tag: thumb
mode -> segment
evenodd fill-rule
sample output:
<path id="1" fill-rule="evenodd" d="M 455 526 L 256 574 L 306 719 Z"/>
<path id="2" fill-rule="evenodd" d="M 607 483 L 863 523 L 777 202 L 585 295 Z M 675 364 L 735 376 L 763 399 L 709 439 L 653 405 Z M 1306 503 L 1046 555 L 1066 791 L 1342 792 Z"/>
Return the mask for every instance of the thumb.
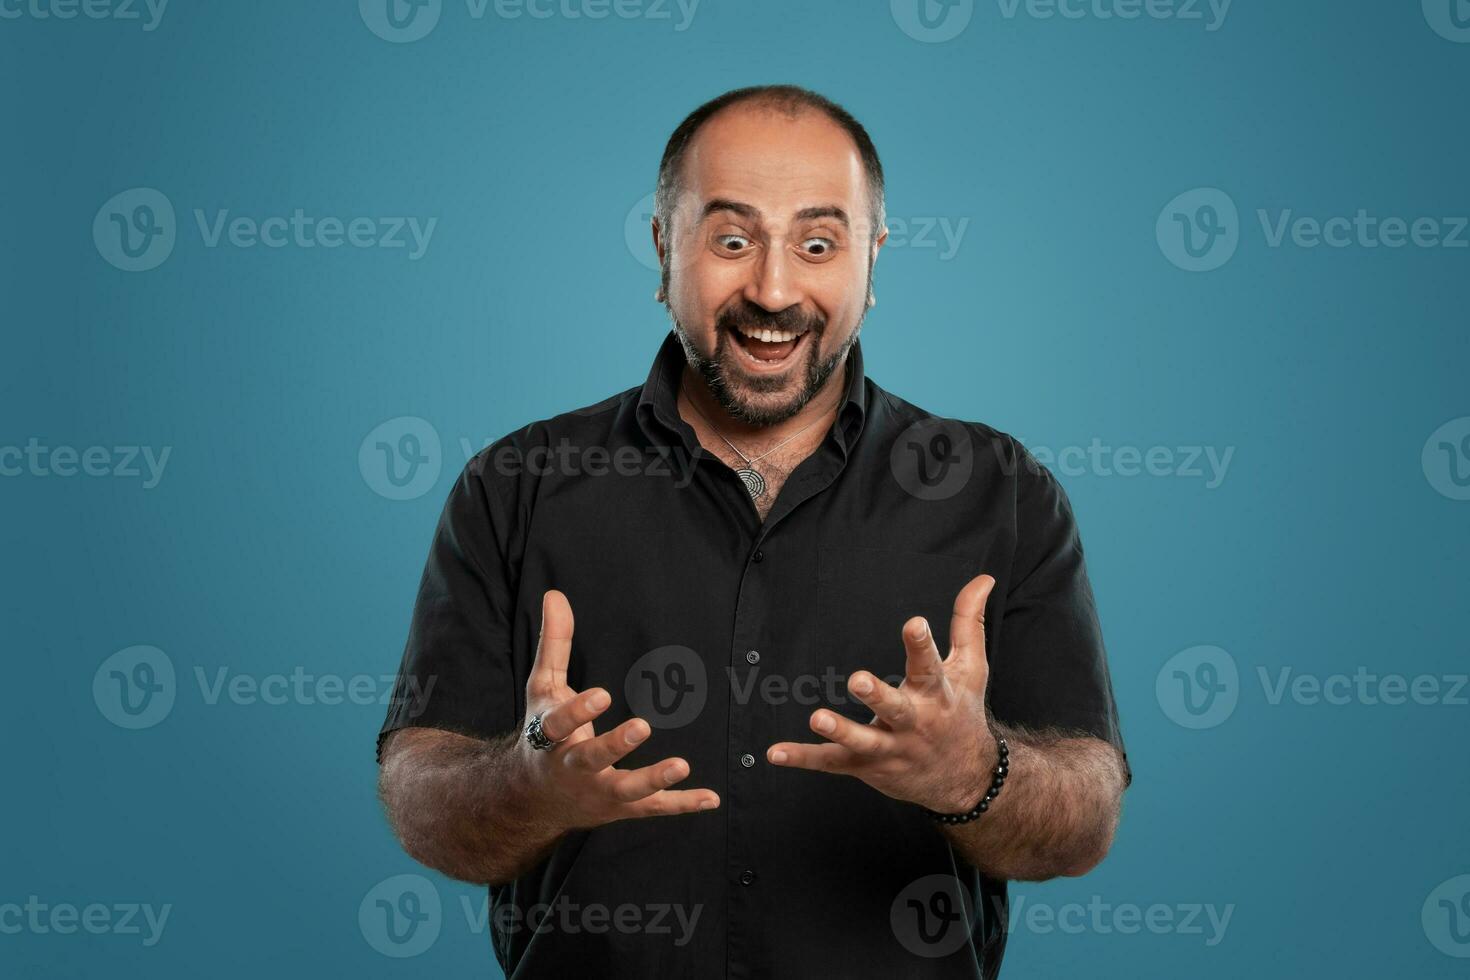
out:
<path id="1" fill-rule="evenodd" d="M 950 659 L 982 666 L 986 664 L 985 633 L 985 610 L 996 580 L 989 575 L 983 574 L 969 581 L 958 595 L 954 604 L 950 633 L 951 644 Z"/>
<path id="2" fill-rule="evenodd" d="M 541 629 L 535 656 L 528 680 L 528 689 L 549 694 L 565 688 L 574 628 L 574 619 L 569 600 L 558 590 L 549 590 L 543 595 Z"/>

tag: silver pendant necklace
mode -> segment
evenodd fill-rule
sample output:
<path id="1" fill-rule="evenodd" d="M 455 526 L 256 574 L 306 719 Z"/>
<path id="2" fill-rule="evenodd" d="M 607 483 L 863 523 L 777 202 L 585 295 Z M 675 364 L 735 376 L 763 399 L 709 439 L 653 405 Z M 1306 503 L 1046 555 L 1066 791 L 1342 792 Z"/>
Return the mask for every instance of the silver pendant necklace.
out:
<path id="1" fill-rule="evenodd" d="M 735 469 L 735 473 L 745 487 L 752 499 L 758 498 L 766 492 L 767 484 L 760 472 L 753 465 L 788 444 L 827 414 L 813 420 L 776 446 L 753 458 L 749 457 L 725 437 L 691 397 L 684 391 L 685 396 L 694 410 L 742 461 L 744 465 Z"/>

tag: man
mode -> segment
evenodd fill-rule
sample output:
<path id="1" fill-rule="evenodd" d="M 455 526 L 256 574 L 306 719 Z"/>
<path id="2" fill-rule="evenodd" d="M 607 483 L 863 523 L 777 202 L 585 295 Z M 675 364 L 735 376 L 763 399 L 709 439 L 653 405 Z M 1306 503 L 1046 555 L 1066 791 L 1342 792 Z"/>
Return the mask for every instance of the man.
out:
<path id="1" fill-rule="evenodd" d="M 454 878 L 490 885 L 493 946 L 507 976 L 718 977 L 994 977 L 1004 948 L 1005 881 L 1085 874 L 1108 852 L 1129 773 L 1078 533 L 1062 488 L 1011 438 L 980 424 L 937 419 L 866 378 L 858 337 L 884 230 L 882 167 L 865 129 L 840 107 L 807 90 L 780 86 L 737 90 L 696 109 L 671 136 L 661 163 L 652 232 L 663 270 L 659 296 L 674 321 L 645 383 L 597 405 L 521 428 L 476 456 L 450 493 L 425 570 L 394 702 L 380 736 L 381 799 L 408 854 Z"/>

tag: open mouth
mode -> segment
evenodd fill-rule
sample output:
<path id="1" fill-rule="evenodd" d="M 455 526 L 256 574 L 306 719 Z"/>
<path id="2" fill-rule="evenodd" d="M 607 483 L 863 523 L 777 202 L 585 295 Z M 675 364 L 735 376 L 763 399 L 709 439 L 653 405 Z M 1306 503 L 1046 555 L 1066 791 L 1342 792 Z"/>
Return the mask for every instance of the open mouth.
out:
<path id="1" fill-rule="evenodd" d="M 776 330 L 741 325 L 733 328 L 730 332 L 742 354 L 742 358 L 747 366 L 760 370 L 779 370 L 789 362 L 811 333 L 810 329 L 795 331 Z"/>

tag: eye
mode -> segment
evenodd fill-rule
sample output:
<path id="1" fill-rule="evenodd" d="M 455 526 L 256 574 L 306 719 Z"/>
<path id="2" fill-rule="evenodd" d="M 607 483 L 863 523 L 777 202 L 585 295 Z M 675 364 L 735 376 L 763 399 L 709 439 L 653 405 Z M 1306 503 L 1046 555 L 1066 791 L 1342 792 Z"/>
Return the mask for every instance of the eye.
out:
<path id="1" fill-rule="evenodd" d="M 823 259 L 830 257 L 836 248 L 835 243 L 829 239 L 818 237 L 813 237 L 802 242 L 800 247 L 805 255 L 810 258 Z"/>
<path id="2" fill-rule="evenodd" d="M 752 241 L 744 236 L 733 234 L 716 235 L 715 241 L 718 247 L 729 253 L 741 253 L 748 250 L 752 245 Z"/>

